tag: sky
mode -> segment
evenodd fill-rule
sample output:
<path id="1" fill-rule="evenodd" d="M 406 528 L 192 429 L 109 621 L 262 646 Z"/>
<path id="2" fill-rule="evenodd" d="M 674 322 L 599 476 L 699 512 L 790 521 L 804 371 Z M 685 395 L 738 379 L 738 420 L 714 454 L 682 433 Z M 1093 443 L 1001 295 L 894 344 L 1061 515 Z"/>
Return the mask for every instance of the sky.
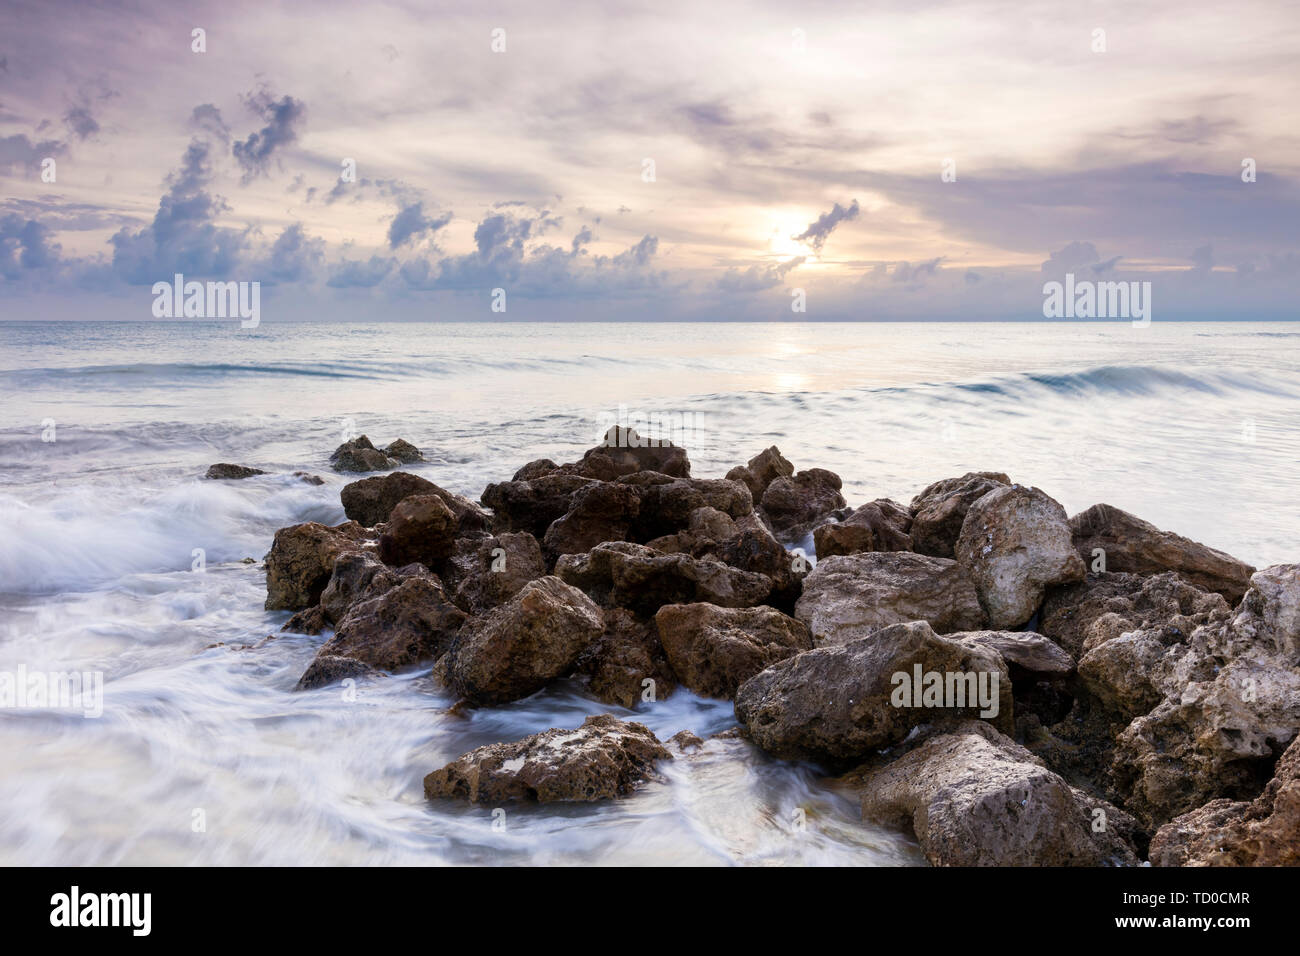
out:
<path id="1" fill-rule="evenodd" d="M 151 318 L 154 282 L 185 279 L 260 282 L 263 320 L 471 319 L 810 320 L 1041 318 L 1047 280 L 1150 282 L 1153 320 L 1300 318 L 1300 4 L 1276 2 L 982 2 L 630 3 L 82 2 L 0 0 L 0 313 L 5 319 Z"/>

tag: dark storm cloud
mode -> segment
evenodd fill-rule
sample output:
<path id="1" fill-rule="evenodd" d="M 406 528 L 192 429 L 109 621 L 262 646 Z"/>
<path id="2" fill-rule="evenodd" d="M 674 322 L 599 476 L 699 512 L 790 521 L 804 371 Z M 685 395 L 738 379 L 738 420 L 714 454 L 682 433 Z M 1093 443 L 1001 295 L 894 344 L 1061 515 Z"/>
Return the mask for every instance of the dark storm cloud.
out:
<path id="1" fill-rule="evenodd" d="M 262 129 L 251 134 L 243 141 L 236 141 L 233 146 L 233 155 L 244 171 L 242 180 L 245 184 L 268 172 L 270 163 L 275 154 L 297 141 L 299 129 L 305 119 L 306 105 L 287 94 L 278 100 L 268 91 L 264 89 L 245 97 L 245 105 L 266 124 Z"/>
<path id="2" fill-rule="evenodd" d="M 855 198 L 848 207 L 841 206 L 837 201 L 829 212 L 823 214 L 801 234 L 793 237 L 797 241 L 807 242 L 819 253 L 830 235 L 840 223 L 855 220 L 859 214 L 859 204 Z"/>

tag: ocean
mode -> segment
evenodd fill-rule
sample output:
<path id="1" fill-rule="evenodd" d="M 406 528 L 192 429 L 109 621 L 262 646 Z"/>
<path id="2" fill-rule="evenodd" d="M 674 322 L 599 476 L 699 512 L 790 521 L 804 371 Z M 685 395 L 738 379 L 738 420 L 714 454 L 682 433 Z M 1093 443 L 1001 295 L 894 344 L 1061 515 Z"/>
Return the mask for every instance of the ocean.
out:
<path id="1" fill-rule="evenodd" d="M 666 765 L 666 780 L 615 804 L 509 808 L 503 824 L 485 808 L 428 805 L 421 777 L 467 750 L 608 712 L 642 721 L 663 738 L 686 728 L 704 737 L 735 725 L 730 705 L 681 692 L 630 712 L 588 699 L 577 682 L 560 682 L 528 700 L 458 716 L 424 669 L 363 686 L 355 702 L 330 689 L 293 691 L 321 639 L 277 634 L 288 613 L 264 611 L 265 583 L 259 564 L 277 527 L 308 520 L 343 521 L 338 489 L 352 477 L 333 474 L 326 459 L 347 433 L 413 441 L 430 461 L 408 469 L 472 498 L 531 459 L 575 460 L 613 420 L 658 422 L 687 447 L 695 476 L 719 476 L 773 443 L 799 468 L 825 467 L 841 475 L 850 505 L 888 496 L 905 503 L 927 483 L 971 470 L 997 470 L 1047 491 L 1073 513 L 1103 500 L 1259 566 L 1300 559 L 1300 416 L 1300 323 L 1126 323 L 263 323 L 181 321 L 152 324 L 0 322 L 0 670 L 103 672 L 103 715 L 92 719 L 39 707 L 0 709 L 0 864 L 742 863 L 919 864 L 924 860 L 908 836 L 861 823 L 853 794 L 832 787 L 814 767 L 779 763 L 739 740 L 714 742 L 703 756 Z M 209 463 L 247 463 L 276 474 L 231 483 L 202 480 Z M 299 469 L 323 476 L 321 487 L 291 477 Z"/>

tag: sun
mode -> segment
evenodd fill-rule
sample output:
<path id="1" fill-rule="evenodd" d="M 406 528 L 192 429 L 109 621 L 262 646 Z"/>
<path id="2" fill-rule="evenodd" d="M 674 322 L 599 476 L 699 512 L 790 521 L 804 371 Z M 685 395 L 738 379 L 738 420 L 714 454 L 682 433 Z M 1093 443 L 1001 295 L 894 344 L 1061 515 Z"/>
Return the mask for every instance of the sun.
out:
<path id="1" fill-rule="evenodd" d="M 768 238 L 768 248 L 771 253 L 784 257 L 804 256 L 815 259 L 815 253 L 808 244 L 797 240 L 794 237 L 803 233 L 807 227 L 807 222 L 794 218 L 783 218 L 777 220 Z"/>

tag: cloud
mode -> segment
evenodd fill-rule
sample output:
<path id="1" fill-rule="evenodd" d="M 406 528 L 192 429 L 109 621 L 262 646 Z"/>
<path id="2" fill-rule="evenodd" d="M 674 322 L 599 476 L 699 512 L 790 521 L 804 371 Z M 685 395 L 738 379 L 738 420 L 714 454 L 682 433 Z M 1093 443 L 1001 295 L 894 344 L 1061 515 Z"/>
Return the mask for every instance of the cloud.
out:
<path id="1" fill-rule="evenodd" d="M 1050 253 L 1048 259 L 1041 263 L 1040 270 L 1043 274 L 1062 275 L 1101 261 L 1094 243 L 1076 240 L 1071 242 L 1061 249 Z"/>
<path id="2" fill-rule="evenodd" d="M 389 247 L 394 249 L 407 243 L 415 238 L 434 233 L 449 223 L 453 215 L 448 212 L 435 218 L 424 214 L 423 203 L 418 201 L 401 208 L 390 224 L 387 236 Z"/>
<path id="3" fill-rule="evenodd" d="M 0 168 L 12 169 L 17 166 L 27 173 L 39 169 L 42 160 L 48 157 L 59 157 L 67 151 L 66 143 L 54 140 L 44 140 L 33 143 L 25 134 L 17 134 L 7 137 L 0 137 Z"/>
<path id="4" fill-rule="evenodd" d="M 51 268 L 57 264 L 61 249 L 58 243 L 53 241 L 48 230 L 35 219 L 27 219 L 15 214 L 0 216 L 0 274 L 10 280 L 19 278 L 28 270 Z"/>
<path id="5" fill-rule="evenodd" d="M 80 140 L 84 140 L 93 136 L 100 131 L 100 126 L 86 106 L 77 106 L 68 110 L 64 116 L 64 122 L 70 132 Z"/>
<path id="6" fill-rule="evenodd" d="M 267 174 L 272 159 L 276 153 L 297 141 L 299 128 L 305 120 L 306 110 L 305 104 L 288 95 L 276 100 L 268 90 L 264 89 L 245 97 L 245 105 L 256 115 L 262 118 L 266 124 L 262 129 L 251 134 L 243 141 L 236 141 L 232 148 L 233 155 L 243 170 L 242 182 L 247 184 L 258 176 Z"/>
<path id="7" fill-rule="evenodd" d="M 802 233 L 793 237 L 797 241 L 808 242 L 819 254 L 832 231 L 841 223 L 855 220 L 859 214 L 859 204 L 855 198 L 848 207 L 843 207 L 837 202 L 829 212 L 823 214 Z"/>
<path id="8" fill-rule="evenodd" d="M 715 287 L 721 291 L 729 293 L 744 294 L 761 291 L 781 285 L 784 281 L 787 274 L 805 262 L 807 257 L 798 256 L 781 263 L 753 265 L 743 271 L 735 267 L 730 268 L 721 276 L 715 280 Z"/>
<path id="9" fill-rule="evenodd" d="M 223 143 L 228 143 L 231 137 L 230 129 L 225 122 L 219 109 L 215 106 L 209 103 L 199 105 L 193 109 L 190 120 L 191 128 L 204 132 L 214 137 Z"/>
<path id="10" fill-rule="evenodd" d="M 396 265 L 396 259 L 373 256 L 366 262 L 351 260 L 346 260 L 333 271 L 326 284 L 333 288 L 370 288 L 376 286 L 386 278 Z"/>
<path id="11" fill-rule="evenodd" d="M 919 283 L 929 276 L 933 276 L 938 270 L 942 261 L 945 257 L 940 256 L 933 259 L 919 262 L 914 265 L 906 261 L 897 263 L 891 276 L 893 282 Z"/>
<path id="12" fill-rule="evenodd" d="M 294 223 L 283 231 L 272 246 L 268 258 L 259 273 L 264 270 L 275 282 L 304 282 L 312 278 L 324 256 L 325 244 L 323 240 L 307 236 L 302 223 Z"/>

